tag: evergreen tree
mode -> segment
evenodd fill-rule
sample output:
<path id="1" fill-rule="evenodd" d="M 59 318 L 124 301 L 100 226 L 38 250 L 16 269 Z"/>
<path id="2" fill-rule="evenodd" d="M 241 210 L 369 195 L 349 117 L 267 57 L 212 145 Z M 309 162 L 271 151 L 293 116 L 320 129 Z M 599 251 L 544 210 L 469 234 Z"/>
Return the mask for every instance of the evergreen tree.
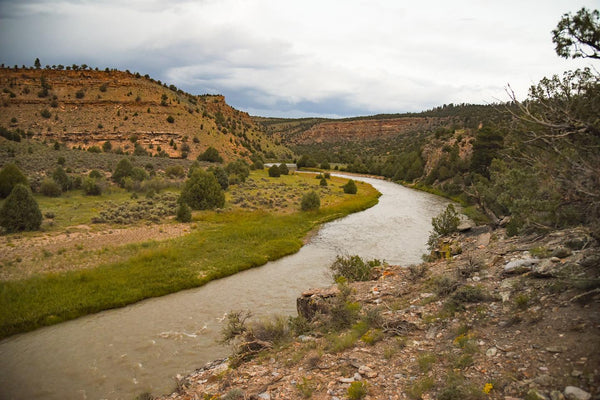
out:
<path id="1" fill-rule="evenodd" d="M 41 226 L 42 219 L 42 215 L 38 205 L 29 188 L 24 185 L 19 183 L 13 189 L 5 201 L 0 209 L 0 225 L 9 233 L 36 230 Z"/>
<path id="2" fill-rule="evenodd" d="M 4 166 L 0 171 L 0 198 L 5 198 L 10 195 L 14 187 L 18 184 L 28 185 L 27 178 L 15 164 L 9 163 Z"/>
<path id="3" fill-rule="evenodd" d="M 201 210 L 219 208 L 223 207 L 225 202 L 225 195 L 217 179 L 213 174 L 200 169 L 197 169 L 185 183 L 179 201 L 186 203 L 193 209 L 197 210 Z"/>

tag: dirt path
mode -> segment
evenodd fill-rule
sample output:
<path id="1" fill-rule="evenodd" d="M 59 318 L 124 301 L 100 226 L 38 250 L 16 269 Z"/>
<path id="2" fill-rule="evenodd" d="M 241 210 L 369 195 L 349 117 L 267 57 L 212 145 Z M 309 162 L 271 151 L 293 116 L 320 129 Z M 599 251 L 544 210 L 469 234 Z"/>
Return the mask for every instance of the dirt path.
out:
<path id="1" fill-rule="evenodd" d="M 114 228 L 98 231 L 92 231 L 88 225 L 82 225 L 71 227 L 69 232 L 51 233 L 33 237 L 26 236 L 18 237 L 0 236 L 0 281 L 22 279 L 39 273 L 56 272 L 86 268 L 97 265 L 98 260 L 114 261 L 116 249 L 132 243 L 138 243 L 152 240 L 159 241 L 181 236 L 190 231 L 190 224 L 169 223 L 123 228 Z"/>

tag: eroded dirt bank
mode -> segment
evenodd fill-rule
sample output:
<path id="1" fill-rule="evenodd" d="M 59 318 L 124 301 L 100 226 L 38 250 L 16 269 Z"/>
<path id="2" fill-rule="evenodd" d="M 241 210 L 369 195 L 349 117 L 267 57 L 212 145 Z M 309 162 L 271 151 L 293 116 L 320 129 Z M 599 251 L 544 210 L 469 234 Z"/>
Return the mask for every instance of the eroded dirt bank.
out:
<path id="1" fill-rule="evenodd" d="M 369 325 L 356 335 L 357 326 L 325 335 L 322 327 L 330 320 L 340 296 L 338 288 L 308 291 L 300 298 L 302 312 L 313 318 L 305 333 L 295 336 L 284 346 L 273 346 L 268 341 L 258 344 L 266 348 L 255 357 L 232 367 L 231 360 L 216 361 L 179 380 L 179 391 L 162 399 L 330 399 L 355 398 L 380 399 L 585 399 L 600 399 L 600 246 L 584 228 L 554 232 L 547 235 L 509 238 L 503 229 L 476 228 L 454 237 L 448 244 L 455 254 L 449 258 L 410 267 L 386 266 L 378 271 L 377 278 L 371 281 L 350 284 L 351 294 L 344 302 L 359 304 L 362 316 L 371 315 Z"/>

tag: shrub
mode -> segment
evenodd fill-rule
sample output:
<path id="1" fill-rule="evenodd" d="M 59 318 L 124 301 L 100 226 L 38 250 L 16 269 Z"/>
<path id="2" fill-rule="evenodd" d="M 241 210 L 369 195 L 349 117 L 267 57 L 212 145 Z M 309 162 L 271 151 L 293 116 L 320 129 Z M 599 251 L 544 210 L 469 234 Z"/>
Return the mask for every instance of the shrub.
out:
<path id="1" fill-rule="evenodd" d="M 356 194 L 357 192 L 357 187 L 355 183 L 351 178 L 343 187 L 344 193 L 349 194 Z"/>
<path id="2" fill-rule="evenodd" d="M 225 190 L 229 187 L 229 179 L 227 175 L 227 172 L 221 167 L 211 167 L 207 170 L 213 174 L 219 183 L 222 189 Z"/>
<path id="3" fill-rule="evenodd" d="M 102 194 L 102 187 L 97 179 L 91 178 L 92 177 L 88 177 L 83 180 L 82 186 L 83 190 L 86 195 L 93 195 L 97 196 Z"/>
<path id="4" fill-rule="evenodd" d="M 20 183 L 15 185 L 10 194 L 6 199 L 0 209 L 0 225 L 9 233 L 23 231 L 37 230 L 41 225 L 42 219 L 42 215 L 38 205 L 29 188 Z"/>
<path id="5" fill-rule="evenodd" d="M 180 203 L 177 209 L 176 215 L 176 219 L 177 221 L 187 223 L 185 222 L 190 222 L 192 218 L 191 210 L 189 206 L 185 203 Z"/>
<path id="6" fill-rule="evenodd" d="M 229 183 L 231 184 L 234 182 L 245 182 L 246 178 L 249 176 L 250 172 L 249 165 L 243 160 L 239 159 L 229 163 L 225 168 L 226 171 L 229 176 Z"/>
<path id="7" fill-rule="evenodd" d="M 89 179 L 90 178 L 95 179 L 99 179 L 103 178 L 103 175 L 98 170 L 94 169 L 88 174 Z"/>
<path id="8" fill-rule="evenodd" d="M 278 166 L 276 165 L 272 165 L 268 170 L 269 177 L 280 177 L 281 174 Z"/>
<path id="9" fill-rule="evenodd" d="M 320 186 L 325 187 L 329 186 L 328 185 L 326 180 L 325 177 L 322 177 L 320 181 Z"/>
<path id="10" fill-rule="evenodd" d="M 9 163 L 4 166 L 0 171 L 0 198 L 5 198 L 10 195 L 14 187 L 18 184 L 28 185 L 27 178 L 15 164 Z"/>
<path id="11" fill-rule="evenodd" d="M 112 146 L 111 142 L 107 140 L 107 141 L 104 142 L 102 146 L 102 150 L 105 152 L 110 152 L 112 150 Z"/>
<path id="12" fill-rule="evenodd" d="M 40 115 L 44 118 L 49 119 L 51 116 L 51 112 L 47 109 L 43 109 L 40 113 Z"/>
<path id="13" fill-rule="evenodd" d="M 82 99 L 85 95 L 85 91 L 82 89 L 81 89 L 77 91 L 76 92 L 75 94 L 77 99 Z"/>
<path id="14" fill-rule="evenodd" d="M 366 397 L 367 393 L 367 388 L 366 384 L 360 381 L 355 381 L 357 382 L 352 382 L 348 388 L 347 392 L 348 394 L 348 398 L 352 400 L 358 400 L 363 399 Z"/>
<path id="15" fill-rule="evenodd" d="M 349 281 L 367 281 L 371 279 L 373 268 L 381 265 L 381 261 L 376 259 L 365 262 L 359 255 L 349 256 L 340 256 L 338 255 L 335 261 L 331 264 L 330 269 L 335 280 L 342 277 Z"/>
<path id="16" fill-rule="evenodd" d="M 279 166 L 279 170 L 281 175 L 288 175 L 289 173 L 289 169 L 285 163 L 281 163 Z"/>
<path id="17" fill-rule="evenodd" d="M 124 179 L 127 177 L 131 177 L 133 169 L 133 164 L 126 158 L 124 158 L 119 161 L 112 175 L 112 180 L 117 183 L 121 186 L 123 186 Z"/>
<path id="18" fill-rule="evenodd" d="M 173 116 L 169 115 L 166 120 L 167 122 L 172 124 L 175 121 Z"/>
<path id="19" fill-rule="evenodd" d="M 182 165 L 174 165 L 166 168 L 165 173 L 167 177 L 172 178 L 181 178 L 185 176 L 185 171 Z"/>
<path id="20" fill-rule="evenodd" d="M 131 177 L 134 181 L 139 182 L 143 181 L 148 178 L 148 174 L 145 169 L 144 169 L 140 167 L 134 167 L 131 172 Z"/>
<path id="21" fill-rule="evenodd" d="M 460 219 L 456 210 L 453 204 L 448 204 L 445 210 L 437 216 L 432 218 L 433 232 L 439 236 L 445 236 L 457 231 Z"/>
<path id="22" fill-rule="evenodd" d="M 218 150 L 211 146 L 206 149 L 203 153 L 198 156 L 198 161 L 219 162 L 219 163 L 223 162 L 223 158 L 219 154 Z"/>
<path id="23" fill-rule="evenodd" d="M 61 156 L 59 158 L 58 156 L 57 162 L 59 165 L 64 166 L 64 165 L 66 162 L 66 161 L 65 157 Z"/>
<path id="24" fill-rule="evenodd" d="M 55 180 L 49 178 L 45 178 L 42 182 L 40 188 L 40 193 L 48 197 L 58 197 L 60 196 L 62 192 L 61 188 L 58 183 L 54 181 Z"/>
<path id="25" fill-rule="evenodd" d="M 320 207 L 320 199 L 317 193 L 314 190 L 307 193 L 302 197 L 301 202 L 301 210 L 303 211 L 307 211 L 318 210 Z"/>
<path id="26" fill-rule="evenodd" d="M 70 180 L 64 169 L 60 166 L 59 166 L 53 171 L 52 175 L 52 179 L 60 186 L 60 190 L 63 191 L 67 191 L 70 187 Z"/>
<path id="27" fill-rule="evenodd" d="M 224 206 L 225 200 L 225 195 L 219 183 L 214 175 L 200 169 L 194 171 L 191 177 L 186 180 L 179 201 L 187 203 L 192 209 L 198 210 L 219 208 Z"/>

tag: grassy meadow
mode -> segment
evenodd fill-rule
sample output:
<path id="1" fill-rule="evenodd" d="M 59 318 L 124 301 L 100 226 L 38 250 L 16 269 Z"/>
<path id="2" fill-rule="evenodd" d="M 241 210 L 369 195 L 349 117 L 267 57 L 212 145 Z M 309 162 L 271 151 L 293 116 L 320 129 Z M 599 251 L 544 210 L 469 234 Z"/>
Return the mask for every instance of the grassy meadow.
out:
<path id="1" fill-rule="evenodd" d="M 370 185 L 359 183 L 358 195 L 344 194 L 341 188 L 346 179 L 332 178 L 327 187 L 319 187 L 319 181 L 309 174 L 296 174 L 279 178 L 268 178 L 266 171 L 254 171 L 245 183 L 228 189 L 226 206 L 224 210 L 195 212 L 185 234 L 171 239 L 159 241 L 151 240 L 90 250 L 83 248 L 68 249 L 61 253 L 38 254 L 35 263 L 70 260 L 73 268 L 67 271 L 35 274 L 23 279 L 0 281 L 0 337 L 5 337 L 103 310 L 123 306 L 137 301 L 203 285 L 211 280 L 227 276 L 298 251 L 306 234 L 320 224 L 375 205 L 380 194 Z M 115 190 L 99 198 L 87 197 L 76 193 L 64 198 L 39 198 L 42 214 L 50 210 L 56 214 L 53 225 L 41 235 L 68 230 L 70 226 L 90 225 L 90 219 L 106 205 L 130 201 L 127 192 Z M 321 199 L 321 210 L 310 212 L 299 212 L 300 197 L 308 190 L 317 190 Z M 177 223 L 168 217 L 159 223 L 166 228 Z M 94 230 L 111 229 L 111 224 L 92 225 Z M 87 265 L 91 256 L 95 257 L 93 266 Z M 139 221 L 138 226 L 144 227 L 149 222 Z"/>

